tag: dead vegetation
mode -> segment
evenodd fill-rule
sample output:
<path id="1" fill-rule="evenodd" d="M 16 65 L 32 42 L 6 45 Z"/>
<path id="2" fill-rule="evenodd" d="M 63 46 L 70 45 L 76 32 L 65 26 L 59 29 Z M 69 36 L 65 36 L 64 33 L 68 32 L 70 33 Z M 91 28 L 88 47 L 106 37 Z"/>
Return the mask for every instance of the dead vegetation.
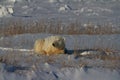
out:
<path id="1" fill-rule="evenodd" d="M 57 55 L 47 56 L 43 55 L 37 56 L 32 54 L 30 55 L 25 55 L 22 53 L 13 53 L 13 52 L 11 53 L 10 52 L 0 55 L 0 63 L 4 63 L 8 65 L 19 66 L 17 67 L 21 66 L 21 63 L 27 64 L 26 65 L 25 67 L 29 67 L 27 65 L 32 65 L 30 66 L 35 65 L 35 67 L 39 69 L 40 66 L 38 65 L 40 64 L 49 65 L 47 64 L 58 65 L 59 63 L 59 67 L 84 67 L 82 66 L 91 67 L 98 67 L 112 69 L 120 69 L 120 62 L 119 64 L 120 58 L 120 54 L 119 56 L 115 55 L 92 55 L 84 56 L 80 56 L 76 59 L 70 58 L 75 55 L 64 55 L 66 54 Z M 64 61 L 63 59 L 64 56 Z"/>
<path id="2" fill-rule="evenodd" d="M 90 22 L 89 22 L 86 24 L 81 24 L 80 22 L 76 21 L 72 23 L 67 24 L 63 24 L 63 22 L 59 21 L 49 21 L 49 22 L 44 20 L 38 21 L 30 21 L 25 23 L 25 22 L 21 20 L 17 20 L 15 21 L 10 21 L 5 24 L 1 25 L 0 26 L 1 26 L 0 29 L 0 35 L 2 35 L 6 36 L 19 34 L 32 33 L 45 33 L 60 34 L 69 34 L 73 35 L 86 34 L 90 35 L 99 34 L 118 34 L 120 33 L 120 29 L 115 29 L 115 27 L 111 26 L 113 25 L 108 23 L 108 24 L 99 25 L 95 25 Z"/>

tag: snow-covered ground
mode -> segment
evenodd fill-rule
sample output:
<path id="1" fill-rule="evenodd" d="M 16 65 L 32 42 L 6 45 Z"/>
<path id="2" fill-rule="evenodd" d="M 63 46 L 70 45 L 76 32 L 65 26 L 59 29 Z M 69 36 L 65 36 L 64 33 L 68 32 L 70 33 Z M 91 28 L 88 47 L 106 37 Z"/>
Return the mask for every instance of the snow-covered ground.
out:
<path id="1" fill-rule="evenodd" d="M 0 34 L 0 80 L 119 80 L 120 78 L 120 34 L 102 35 L 68 35 L 62 34 L 66 39 L 66 47 L 67 49 L 66 54 L 54 55 L 50 56 L 40 55 L 35 55 L 33 51 L 32 51 L 34 43 L 35 40 L 39 38 L 45 38 L 45 37 L 53 35 L 54 34 L 49 34 L 41 33 L 39 34 L 25 34 L 9 36 L 3 36 L 3 34 Z M 24 21 L 29 21 L 30 20 L 34 21 L 32 22 L 41 20 L 56 21 L 56 20 L 61 21 L 65 23 L 77 21 L 82 23 L 84 25 L 89 22 L 96 24 L 109 24 L 115 28 L 115 29 L 119 29 L 120 21 L 120 0 L 0 0 L 0 27 L 4 28 L 8 22 L 21 19 Z M 105 50 L 106 51 L 101 51 L 101 50 Z"/>
<path id="2" fill-rule="evenodd" d="M 54 55 L 50 56 L 42 55 L 35 55 L 33 51 L 32 51 L 34 43 L 34 41 L 38 38 L 42 38 L 53 35 L 54 34 L 20 34 L 22 35 L 18 35 L 6 37 L 1 37 L 0 40 L 0 62 L 1 60 L 0 67 L 0 80 L 48 80 L 96 80 L 119 80 L 120 76 L 120 65 L 119 60 L 120 62 L 119 56 L 120 58 L 119 47 L 119 43 L 120 39 L 119 35 L 88 35 L 63 35 L 66 39 L 66 44 L 67 52 L 65 52 L 69 54 Z M 114 52 L 109 54 L 106 52 L 94 50 L 92 50 L 96 45 L 96 48 L 106 47 L 112 49 L 117 52 Z M 105 56 L 109 58 L 101 58 Z M 74 50 L 75 48 L 76 52 L 74 54 Z M 112 56 L 111 57 L 111 58 L 108 57 Z"/>
<path id="3" fill-rule="evenodd" d="M 111 35 L 60 35 L 63 36 L 66 38 L 66 45 L 69 50 L 76 49 L 76 50 L 79 49 L 109 49 L 113 51 L 119 52 L 120 50 L 120 42 L 119 44 L 120 39 L 120 35 L 118 34 L 115 34 Z M 4 36 L 0 38 L 0 48 L 1 46 L 4 47 L 16 48 L 20 49 L 18 48 L 28 49 L 32 49 L 34 44 L 34 41 L 39 38 L 44 38 L 52 35 L 56 35 L 54 34 L 47 34 L 41 33 L 39 34 L 25 34 L 25 36 L 23 35 L 17 35 L 13 36 L 5 37 Z"/>
<path id="4" fill-rule="evenodd" d="M 10 18 L 10 17 L 19 18 L 28 18 L 37 20 L 38 19 L 59 20 L 67 22 L 71 22 L 75 20 L 79 20 L 83 23 L 91 22 L 99 24 L 110 23 L 115 25 L 119 25 L 120 17 L 120 0 L 1 0 L 0 3 L 0 16 L 1 18 L 5 17 Z"/>

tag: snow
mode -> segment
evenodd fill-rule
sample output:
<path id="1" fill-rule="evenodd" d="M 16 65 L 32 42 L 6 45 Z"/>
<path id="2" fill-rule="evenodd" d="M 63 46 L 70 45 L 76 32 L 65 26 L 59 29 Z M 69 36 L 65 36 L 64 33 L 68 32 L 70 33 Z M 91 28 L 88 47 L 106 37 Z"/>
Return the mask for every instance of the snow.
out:
<path id="1" fill-rule="evenodd" d="M 101 49 L 99 48 L 103 49 L 108 48 L 113 50 L 114 51 L 120 51 L 119 47 L 120 43 L 118 43 L 120 40 L 119 36 L 120 36 L 119 34 L 115 34 L 111 35 L 90 35 L 92 36 L 88 35 L 61 35 L 65 38 L 66 42 L 66 45 L 69 50 L 76 49 L 94 49 L 96 48 Z M 44 34 L 40 33 L 42 34 L 26 34 L 26 36 L 22 35 L 17 36 L 19 35 L 17 35 L 9 37 L 2 37 L 2 39 L 0 39 L 0 47 L 2 48 L 6 47 L 7 48 L 14 48 L 14 49 L 18 48 L 19 50 L 19 48 L 28 49 L 32 49 L 34 44 L 34 41 L 39 38 L 44 38 L 48 36 L 55 35 L 53 34 Z"/>
<path id="2" fill-rule="evenodd" d="M 64 5 L 59 8 L 59 12 L 66 11 L 66 10 L 70 10 L 72 8 L 66 4 Z"/>
<path id="3" fill-rule="evenodd" d="M 16 0 L 4 0 L 6 1 L 2 0 L 0 2 L 0 17 L 8 17 L 12 16 L 12 15 L 14 11 L 14 9 L 13 11 L 14 4 Z"/>
<path id="4" fill-rule="evenodd" d="M 89 21 L 90 21 L 97 24 L 98 23 L 103 24 L 107 22 L 109 23 L 110 22 L 115 25 L 119 25 L 120 15 L 119 17 L 120 11 L 119 12 L 120 8 L 120 1 L 118 0 L 108 0 L 110 1 L 102 0 L 68 0 L 1 0 L 0 3 L 0 16 L 1 18 L 5 17 L 10 18 L 8 17 L 16 18 L 20 17 L 22 18 L 29 17 L 31 19 L 58 19 L 62 21 L 69 22 L 73 22 L 73 20 L 80 20 L 83 24 L 88 22 Z"/>
<path id="5" fill-rule="evenodd" d="M 104 70 L 100 69 L 90 69 L 86 71 L 85 72 L 84 68 L 79 69 L 75 68 L 64 68 L 66 69 L 62 69 L 62 72 L 64 73 L 60 73 L 57 75 L 61 76 L 61 79 L 64 80 L 113 80 L 116 78 L 120 78 L 117 76 L 120 76 L 115 74 L 118 72 L 115 71 L 111 73 L 110 74 L 109 70 L 106 70 L 102 69 Z M 109 78 L 110 76 L 108 75 L 111 75 L 111 78 Z M 119 80 L 119 79 L 115 79 L 117 80 Z M 104 76 L 104 79 L 103 78 Z"/>
<path id="6" fill-rule="evenodd" d="M 34 54 L 33 50 L 33 46 L 36 39 L 40 38 L 44 38 L 48 36 L 54 35 L 56 34 L 49 34 L 42 33 L 38 34 L 25 34 L 10 36 L 2 36 L 0 33 L 0 80 L 119 80 L 120 78 L 120 59 L 119 61 L 120 53 L 120 35 L 118 34 L 104 35 L 84 35 L 86 34 L 80 35 L 60 35 L 66 38 L 66 42 L 67 54 L 54 55 L 50 56 L 42 55 L 38 55 Z M 28 20 L 38 21 L 42 19 L 49 20 L 61 21 L 65 23 L 68 23 L 76 21 L 76 20 L 81 22 L 85 28 L 88 24 L 88 22 L 98 24 L 103 24 L 110 23 L 113 27 L 118 28 L 119 28 L 120 22 L 119 24 L 120 18 L 120 0 L 0 0 L 0 28 L 2 24 L 2 28 L 8 22 L 12 20 L 22 19 L 29 22 Z M 93 49 L 107 49 L 109 50 L 105 52 L 103 51 L 94 50 Z M 108 56 L 108 58 L 104 59 L 104 56 Z M 60 30 L 64 29 L 62 26 Z M 108 51 L 112 49 L 113 52 Z"/>
<path id="7" fill-rule="evenodd" d="M 54 3 L 59 1 L 58 0 L 49 0 L 50 3 Z"/>
<path id="8" fill-rule="evenodd" d="M 15 51 L 34 51 L 32 50 L 22 49 L 18 49 L 8 48 L 0 47 L 0 50 L 4 50 L 13 51 L 17 50 Z"/>
<path id="9" fill-rule="evenodd" d="M 2 39 L 0 39 L 0 60 L 2 60 L 2 63 L 0 63 L 0 80 L 9 80 L 7 79 L 16 80 L 50 80 L 48 79 L 55 80 L 81 80 L 79 79 L 86 80 L 119 80 L 120 76 L 119 64 L 119 60 L 116 60 L 114 64 L 114 59 L 111 63 L 111 60 L 103 60 L 99 58 L 93 58 L 96 56 L 101 55 L 99 56 L 106 55 L 105 53 L 101 51 L 101 52 L 93 50 L 87 50 L 87 48 L 95 46 L 91 41 L 101 39 L 103 36 L 102 42 L 103 40 L 105 41 L 104 45 L 106 45 L 110 46 L 110 44 L 106 43 L 110 40 L 115 44 L 111 45 L 114 46 L 114 49 L 117 49 L 117 44 L 119 41 L 118 36 L 120 35 L 92 35 L 88 37 L 88 35 L 60 35 L 66 38 L 66 47 L 68 51 L 68 54 L 64 54 L 48 56 L 44 55 L 35 55 L 31 50 L 33 47 L 34 41 L 39 38 L 44 38 L 54 34 L 20 34 L 22 35 L 18 35 L 6 37 L 2 37 Z M 75 48 L 74 47 L 76 45 L 78 50 L 79 48 L 81 51 L 77 53 L 79 55 L 76 55 L 73 53 Z M 86 45 L 88 44 L 87 41 L 90 40 L 91 44 L 89 45 L 93 44 L 92 46 Z M 85 48 L 83 48 L 84 50 L 81 49 L 83 45 L 84 44 L 85 44 Z M 81 41 L 79 44 L 74 42 L 75 40 L 79 42 L 80 41 Z M 118 53 L 113 53 L 116 54 L 118 56 L 120 56 L 120 55 L 119 51 Z M 83 44 L 82 38 L 83 39 L 85 40 Z M 8 42 L 7 44 L 4 42 Z M 70 51 L 70 55 L 69 53 Z"/>

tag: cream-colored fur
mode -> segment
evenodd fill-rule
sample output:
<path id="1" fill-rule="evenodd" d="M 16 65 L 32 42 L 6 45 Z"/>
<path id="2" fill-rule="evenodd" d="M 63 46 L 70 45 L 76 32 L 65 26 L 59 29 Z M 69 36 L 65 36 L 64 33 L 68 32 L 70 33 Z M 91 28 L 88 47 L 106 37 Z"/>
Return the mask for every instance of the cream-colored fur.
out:
<path id="1" fill-rule="evenodd" d="M 65 39 L 63 37 L 59 36 L 51 36 L 49 37 L 48 37 L 44 39 L 39 39 L 35 41 L 34 48 L 34 52 L 38 54 L 44 54 L 48 55 L 55 54 L 59 54 L 64 53 L 65 47 Z"/>

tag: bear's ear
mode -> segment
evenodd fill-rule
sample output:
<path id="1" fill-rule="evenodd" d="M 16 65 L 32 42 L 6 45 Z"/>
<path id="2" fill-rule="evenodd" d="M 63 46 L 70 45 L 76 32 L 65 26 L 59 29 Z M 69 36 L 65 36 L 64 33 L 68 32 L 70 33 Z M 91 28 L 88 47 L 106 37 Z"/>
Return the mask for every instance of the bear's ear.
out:
<path id="1" fill-rule="evenodd" d="M 43 43 L 45 42 L 45 39 L 43 39 L 39 40 Z"/>
<path id="2" fill-rule="evenodd" d="M 42 40 L 45 42 L 45 39 Z"/>

